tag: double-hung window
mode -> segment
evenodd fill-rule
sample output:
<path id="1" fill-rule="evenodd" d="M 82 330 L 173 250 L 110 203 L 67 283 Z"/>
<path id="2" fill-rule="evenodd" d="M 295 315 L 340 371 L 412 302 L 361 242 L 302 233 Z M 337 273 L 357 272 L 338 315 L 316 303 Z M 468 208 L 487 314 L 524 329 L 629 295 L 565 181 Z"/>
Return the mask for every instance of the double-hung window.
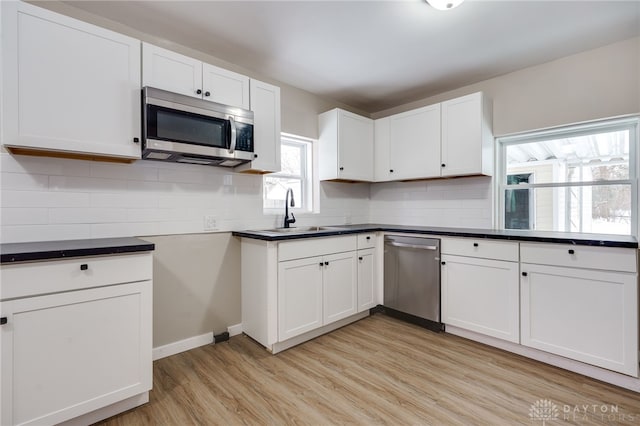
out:
<path id="1" fill-rule="evenodd" d="M 283 207 L 287 189 L 292 188 L 295 204 L 294 210 L 306 212 L 313 210 L 313 189 L 312 174 L 313 145 L 310 139 L 282 133 L 281 140 L 281 172 L 270 174 L 264 176 L 263 207 L 265 211 L 276 210 L 280 214 Z"/>
<path id="2" fill-rule="evenodd" d="M 525 229 L 547 231 L 637 235 L 637 206 L 636 149 L 638 141 L 638 118 L 624 118 L 607 120 L 497 138 L 498 157 L 498 197 L 497 204 L 499 227 L 503 229 Z"/>

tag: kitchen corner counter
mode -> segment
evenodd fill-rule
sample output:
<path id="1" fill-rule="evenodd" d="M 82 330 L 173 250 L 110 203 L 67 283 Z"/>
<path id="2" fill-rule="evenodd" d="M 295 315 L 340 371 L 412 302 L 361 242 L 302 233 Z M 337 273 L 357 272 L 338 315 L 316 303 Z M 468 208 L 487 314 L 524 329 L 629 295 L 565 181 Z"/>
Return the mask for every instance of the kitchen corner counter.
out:
<path id="1" fill-rule="evenodd" d="M 50 241 L 0 244 L 0 263 L 4 264 L 14 262 L 44 260 L 90 256 L 131 253 L 137 252 L 152 251 L 155 249 L 155 244 L 149 242 L 138 238 L 127 237 L 125 238 L 113 238 L 93 239 Z"/>
<path id="2" fill-rule="evenodd" d="M 250 231 L 235 231 L 231 234 L 238 237 L 258 239 L 268 241 L 278 241 L 352 234 L 366 232 L 396 232 L 442 236 L 522 241 L 552 243 L 589 246 L 610 247 L 638 248 L 638 240 L 631 236 L 596 234 L 568 233 L 558 232 L 501 230 L 462 228 L 414 226 L 378 224 L 356 224 L 352 225 L 332 226 L 328 229 L 308 232 L 281 232 L 262 230 Z"/>

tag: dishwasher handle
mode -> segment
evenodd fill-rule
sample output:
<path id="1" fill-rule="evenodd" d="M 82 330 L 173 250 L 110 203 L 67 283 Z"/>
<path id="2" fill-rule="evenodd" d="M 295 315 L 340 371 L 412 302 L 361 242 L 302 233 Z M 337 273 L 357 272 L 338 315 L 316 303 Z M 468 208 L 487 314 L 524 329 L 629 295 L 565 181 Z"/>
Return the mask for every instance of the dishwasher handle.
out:
<path id="1" fill-rule="evenodd" d="M 417 245 L 413 244 L 401 243 L 393 241 L 386 241 L 385 244 L 388 244 L 395 247 L 399 247 L 415 249 L 426 250 L 437 250 L 439 246 L 431 245 Z"/>

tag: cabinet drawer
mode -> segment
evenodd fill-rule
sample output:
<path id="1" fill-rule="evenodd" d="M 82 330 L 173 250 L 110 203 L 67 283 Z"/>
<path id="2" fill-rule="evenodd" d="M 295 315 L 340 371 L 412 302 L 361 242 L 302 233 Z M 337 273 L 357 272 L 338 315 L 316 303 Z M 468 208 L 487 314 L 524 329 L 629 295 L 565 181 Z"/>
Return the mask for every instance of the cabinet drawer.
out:
<path id="1" fill-rule="evenodd" d="M 278 259 L 281 261 L 317 256 L 321 256 L 326 254 L 337 253 L 356 250 L 357 246 L 357 239 L 355 234 L 351 236 L 319 238 L 308 238 L 287 242 L 280 243 L 278 249 Z"/>
<path id="2" fill-rule="evenodd" d="M 150 251 L 145 253 L 111 256 L 89 257 L 79 257 L 71 259 L 37 262 L 32 262 L 3 265 L 0 269 L 0 300 L 95 287 L 148 280 L 152 280 L 152 255 Z"/>
<path id="3" fill-rule="evenodd" d="M 635 249 L 611 247 L 602 247 L 578 246 L 567 244 L 546 244 L 522 243 L 520 249 L 522 263 L 538 264 L 580 268 L 608 270 L 627 272 L 636 272 L 637 268 L 636 253 Z"/>
<path id="4" fill-rule="evenodd" d="M 358 234 L 357 237 L 357 248 L 360 249 L 374 248 L 376 244 L 376 237 L 375 233 L 364 233 L 362 234 Z"/>
<path id="5" fill-rule="evenodd" d="M 518 253 L 518 242 L 488 240 L 480 238 L 479 239 L 467 238 L 442 238 L 441 245 L 441 252 L 444 254 L 500 260 L 517 262 L 519 260 Z"/>

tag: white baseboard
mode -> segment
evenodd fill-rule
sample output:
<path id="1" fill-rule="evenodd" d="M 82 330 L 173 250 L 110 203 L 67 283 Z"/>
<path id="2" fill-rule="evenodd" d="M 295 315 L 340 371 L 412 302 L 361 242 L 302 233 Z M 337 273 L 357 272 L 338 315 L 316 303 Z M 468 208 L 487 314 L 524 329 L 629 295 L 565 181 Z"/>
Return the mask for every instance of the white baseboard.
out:
<path id="1" fill-rule="evenodd" d="M 228 331 L 230 337 L 238 335 L 242 333 L 243 332 L 242 327 L 242 323 L 238 323 L 240 324 L 233 325 L 228 327 L 227 331 Z"/>
<path id="2" fill-rule="evenodd" d="M 212 332 L 201 335 L 192 337 L 182 340 L 165 345 L 157 347 L 153 349 L 153 361 L 163 358 L 183 352 L 202 346 L 213 343 L 213 332 Z"/>

